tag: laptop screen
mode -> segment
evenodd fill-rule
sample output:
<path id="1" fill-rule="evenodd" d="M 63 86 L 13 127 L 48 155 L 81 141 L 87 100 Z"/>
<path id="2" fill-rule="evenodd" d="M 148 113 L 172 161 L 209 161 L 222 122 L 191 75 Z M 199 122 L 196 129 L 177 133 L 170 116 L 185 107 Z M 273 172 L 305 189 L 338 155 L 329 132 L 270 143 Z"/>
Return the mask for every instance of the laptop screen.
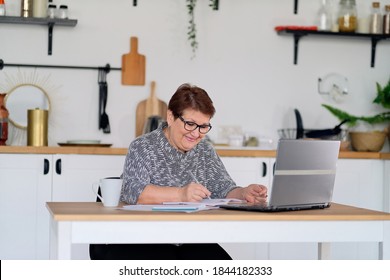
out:
<path id="1" fill-rule="evenodd" d="M 270 196 L 269 203 L 270 206 L 302 205 L 321 204 L 326 204 L 331 202 L 332 198 L 336 173 L 336 167 L 339 153 L 340 141 L 330 140 L 307 140 L 301 139 L 295 140 L 285 139 L 281 139 L 278 143 L 276 162 L 272 186 L 269 192 Z"/>

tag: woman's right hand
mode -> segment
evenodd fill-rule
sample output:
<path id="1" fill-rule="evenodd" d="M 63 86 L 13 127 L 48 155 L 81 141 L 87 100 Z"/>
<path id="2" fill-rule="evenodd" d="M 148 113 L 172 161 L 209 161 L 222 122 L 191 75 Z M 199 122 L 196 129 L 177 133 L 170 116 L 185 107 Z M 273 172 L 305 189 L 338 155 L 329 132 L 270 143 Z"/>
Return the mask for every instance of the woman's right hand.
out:
<path id="1" fill-rule="evenodd" d="M 212 194 L 211 193 L 207 188 L 202 185 L 201 184 L 192 182 L 179 189 L 180 197 L 182 202 L 197 202 L 210 196 Z"/>

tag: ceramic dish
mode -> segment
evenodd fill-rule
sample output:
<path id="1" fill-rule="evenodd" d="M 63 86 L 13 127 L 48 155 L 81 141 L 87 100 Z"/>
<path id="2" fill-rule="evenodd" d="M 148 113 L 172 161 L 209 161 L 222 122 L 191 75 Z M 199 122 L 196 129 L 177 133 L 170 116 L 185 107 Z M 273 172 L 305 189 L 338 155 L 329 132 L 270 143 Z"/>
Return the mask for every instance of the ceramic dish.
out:
<path id="1" fill-rule="evenodd" d="M 112 144 L 94 143 L 58 143 L 59 146 L 66 147 L 110 147 Z"/>
<path id="2" fill-rule="evenodd" d="M 69 140 L 65 143 L 72 144 L 100 144 L 101 141 L 99 140 Z"/>

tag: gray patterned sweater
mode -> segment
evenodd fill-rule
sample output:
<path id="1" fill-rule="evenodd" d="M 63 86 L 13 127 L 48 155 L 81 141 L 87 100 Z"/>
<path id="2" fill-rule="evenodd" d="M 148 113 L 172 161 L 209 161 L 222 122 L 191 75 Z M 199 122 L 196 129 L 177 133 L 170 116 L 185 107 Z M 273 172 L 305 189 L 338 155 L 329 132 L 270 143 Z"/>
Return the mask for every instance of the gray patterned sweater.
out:
<path id="1" fill-rule="evenodd" d="M 167 125 L 165 123 L 155 130 L 137 138 L 130 144 L 125 161 L 123 175 L 123 185 L 121 197 L 121 201 L 130 204 L 136 204 L 139 196 L 146 186 L 150 184 L 161 186 L 167 186 L 182 187 L 191 182 L 194 182 L 194 177 L 201 184 L 208 188 L 212 194 L 210 198 L 224 198 L 236 185 L 226 170 L 221 160 L 210 143 L 204 139 L 196 146 L 191 150 L 186 153 L 182 153 L 170 145 L 162 130 Z"/>

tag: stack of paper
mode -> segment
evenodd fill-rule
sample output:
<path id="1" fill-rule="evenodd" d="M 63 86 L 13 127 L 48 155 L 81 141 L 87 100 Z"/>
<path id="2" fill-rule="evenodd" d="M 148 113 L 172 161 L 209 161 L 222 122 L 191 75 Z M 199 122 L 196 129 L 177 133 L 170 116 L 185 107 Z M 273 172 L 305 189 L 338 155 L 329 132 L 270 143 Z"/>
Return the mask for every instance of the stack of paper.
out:
<path id="1" fill-rule="evenodd" d="M 216 209 L 220 205 L 226 204 L 234 202 L 242 202 L 242 200 L 234 199 L 204 199 L 199 202 L 165 202 L 162 204 L 147 204 L 125 205 L 120 209 L 124 210 L 139 211 L 154 211 L 175 212 L 187 212 L 185 213 Z"/>

